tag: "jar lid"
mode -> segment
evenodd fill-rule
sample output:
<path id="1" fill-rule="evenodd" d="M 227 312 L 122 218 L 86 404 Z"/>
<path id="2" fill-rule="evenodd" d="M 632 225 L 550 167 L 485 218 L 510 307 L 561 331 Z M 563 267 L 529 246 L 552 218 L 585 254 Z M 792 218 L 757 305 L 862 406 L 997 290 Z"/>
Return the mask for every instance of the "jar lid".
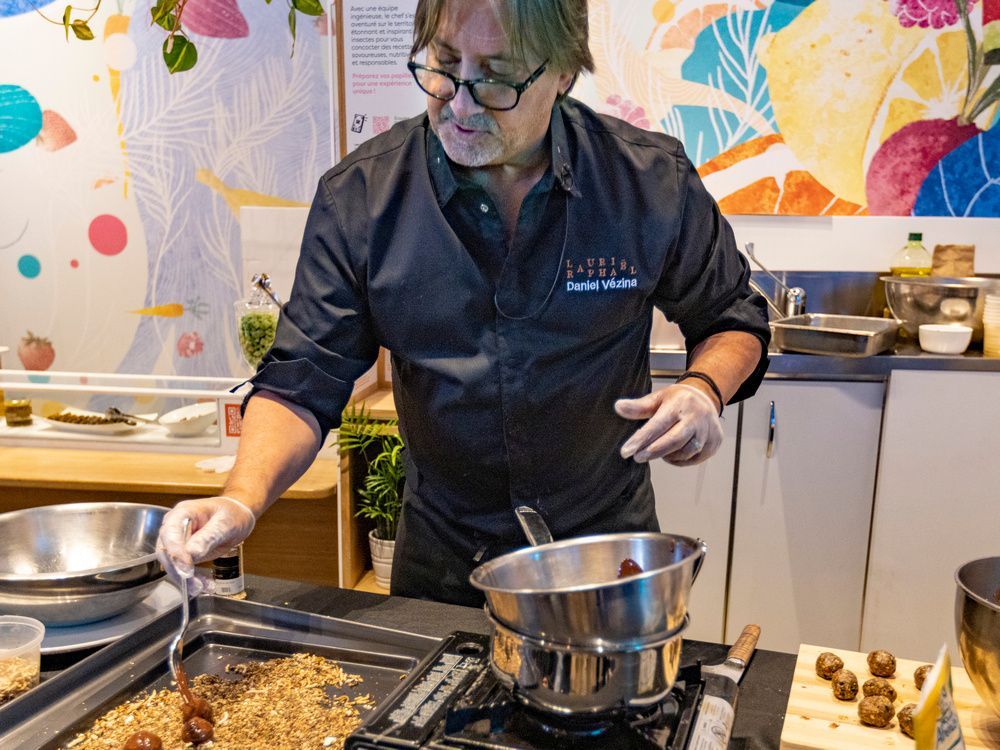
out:
<path id="1" fill-rule="evenodd" d="M 30 399 L 14 399 L 3 402 L 6 409 L 17 408 L 30 407 L 31 403 Z"/>

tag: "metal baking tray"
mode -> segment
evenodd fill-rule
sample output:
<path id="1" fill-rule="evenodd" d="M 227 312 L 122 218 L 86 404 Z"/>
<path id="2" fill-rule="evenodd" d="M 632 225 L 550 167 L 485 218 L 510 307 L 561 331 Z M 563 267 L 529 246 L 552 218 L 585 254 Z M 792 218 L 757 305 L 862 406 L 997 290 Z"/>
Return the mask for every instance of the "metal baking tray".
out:
<path id="1" fill-rule="evenodd" d="M 893 319 L 843 315 L 809 313 L 781 319 L 771 323 L 774 343 L 780 350 L 815 354 L 854 357 L 870 356 L 890 349 L 895 345 L 900 323 Z"/>
<path id="2" fill-rule="evenodd" d="M 335 659 L 349 672 L 362 675 L 364 681 L 354 689 L 342 688 L 337 692 L 350 695 L 368 693 L 379 703 L 399 685 L 402 677 L 434 654 L 439 639 L 274 606 L 202 595 L 191 600 L 191 620 L 183 654 L 187 674 L 222 674 L 226 664 L 264 660 L 303 651 Z M 7 750 L 53 750 L 63 746 L 105 712 L 142 692 L 171 686 L 166 657 L 168 646 L 181 622 L 179 606 L 139 630 L 111 644 L 0 708 L 0 748 Z"/>

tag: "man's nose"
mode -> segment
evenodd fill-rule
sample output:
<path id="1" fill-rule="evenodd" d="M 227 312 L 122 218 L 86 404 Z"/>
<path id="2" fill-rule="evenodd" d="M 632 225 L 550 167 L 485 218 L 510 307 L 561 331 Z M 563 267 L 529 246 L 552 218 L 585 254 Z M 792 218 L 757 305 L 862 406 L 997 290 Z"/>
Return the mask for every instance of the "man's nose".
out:
<path id="1" fill-rule="evenodd" d="M 460 85 L 455 96 L 449 103 L 453 112 L 458 119 L 463 119 L 469 116 L 483 112 L 485 108 L 478 104 L 474 99 L 471 93 L 470 87 L 466 85 Z"/>

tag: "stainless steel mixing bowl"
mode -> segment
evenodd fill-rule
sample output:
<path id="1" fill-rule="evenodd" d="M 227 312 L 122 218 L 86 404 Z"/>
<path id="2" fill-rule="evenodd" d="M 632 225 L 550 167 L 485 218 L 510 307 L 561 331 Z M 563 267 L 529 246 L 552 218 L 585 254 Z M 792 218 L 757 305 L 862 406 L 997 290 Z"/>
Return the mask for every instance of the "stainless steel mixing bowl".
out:
<path id="1" fill-rule="evenodd" d="M 569 539 L 518 550 L 482 564 L 471 573 L 470 583 L 484 592 L 490 612 L 502 624 L 527 637 L 576 646 L 597 647 L 613 642 L 616 646 L 676 631 L 682 624 L 687 611 L 688 596 L 707 549 L 702 540 L 666 533 L 639 532 L 596 535 Z M 639 564 L 644 573 L 618 579 L 619 566 L 627 557 Z"/>
<path id="2" fill-rule="evenodd" d="M 50 626 L 76 625 L 108 618 L 124 611 L 146 597 L 165 574 L 155 555 L 155 541 L 166 508 L 154 505 L 108 502 L 47 506 L 0 514 L 0 612 L 33 617 Z"/>
<path id="3" fill-rule="evenodd" d="M 1000 294 L 1000 280 L 982 277 L 902 277 L 888 276 L 881 279 L 884 283 L 887 302 L 891 313 L 911 336 L 916 337 L 921 324 L 961 324 L 973 327 L 973 341 L 981 341 L 983 333 L 983 314 L 986 294 Z"/>
<path id="4" fill-rule="evenodd" d="M 973 684 L 984 703 L 1000 717 L 1000 557 L 991 557 L 971 561 L 961 566 L 956 573 L 957 588 L 955 610 L 957 636 L 965 668 Z"/>

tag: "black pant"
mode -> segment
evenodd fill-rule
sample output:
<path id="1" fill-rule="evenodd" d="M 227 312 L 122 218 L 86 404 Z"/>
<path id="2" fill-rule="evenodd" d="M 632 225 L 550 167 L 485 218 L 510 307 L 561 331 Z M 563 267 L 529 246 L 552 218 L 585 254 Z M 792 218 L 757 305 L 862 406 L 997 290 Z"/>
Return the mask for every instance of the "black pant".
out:
<path id="1" fill-rule="evenodd" d="M 520 534 L 489 536 L 470 530 L 467 526 L 448 519 L 436 510 L 434 499 L 406 492 L 396 540 L 391 582 L 391 594 L 433 600 L 481 608 L 485 601 L 483 594 L 471 586 L 468 579 L 474 568 L 488 560 L 526 546 L 528 541 Z M 568 538 L 593 534 L 636 531 L 659 531 L 651 485 L 646 481 L 643 485 L 612 502 L 599 514 L 589 519 L 586 524 L 556 537 Z"/>

